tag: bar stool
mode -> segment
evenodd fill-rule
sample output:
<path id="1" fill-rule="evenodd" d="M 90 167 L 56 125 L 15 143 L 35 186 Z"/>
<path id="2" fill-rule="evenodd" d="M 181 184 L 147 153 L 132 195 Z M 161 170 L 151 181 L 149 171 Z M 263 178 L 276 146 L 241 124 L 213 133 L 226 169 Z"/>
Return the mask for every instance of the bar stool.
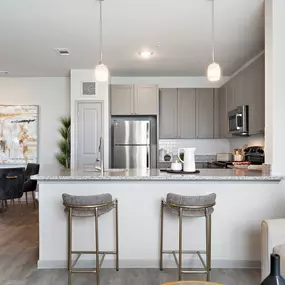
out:
<path id="1" fill-rule="evenodd" d="M 113 200 L 111 194 L 102 194 L 91 196 L 78 196 L 70 195 L 65 193 L 62 194 L 63 204 L 65 207 L 65 212 L 68 213 L 68 284 L 71 285 L 71 279 L 72 273 L 95 273 L 96 275 L 97 285 L 101 284 L 100 283 L 100 270 L 104 260 L 106 254 L 114 254 L 116 257 L 116 270 L 119 271 L 119 259 L 118 252 L 119 254 L 118 243 L 118 203 L 117 199 Z M 72 217 L 92 217 L 93 215 L 95 218 L 95 251 L 72 251 Z M 99 248 L 98 217 L 112 210 L 115 209 L 115 224 L 116 240 L 115 251 L 100 251 Z M 76 264 L 81 256 L 83 254 L 95 254 L 96 258 L 96 269 L 86 268 L 88 269 L 75 268 Z M 73 263 L 72 262 L 72 254 L 78 254 Z M 99 255 L 102 255 L 100 261 Z"/>
<path id="2" fill-rule="evenodd" d="M 182 280 L 182 274 L 196 274 L 198 273 L 207 274 L 207 280 L 210 281 L 211 277 L 211 215 L 214 210 L 213 206 L 215 205 L 216 195 L 217 194 L 213 193 L 201 196 L 185 196 L 169 193 L 167 195 L 166 201 L 162 200 L 161 203 L 161 226 L 160 249 L 160 270 L 163 270 L 163 254 L 173 254 L 176 264 L 178 268 L 178 280 Z M 189 218 L 205 217 L 206 221 L 206 250 L 201 251 L 187 250 L 182 250 L 182 217 L 191 217 Z M 179 216 L 179 250 L 163 250 L 163 231 L 164 213 L 164 209 L 167 209 L 171 213 Z M 184 270 L 182 268 L 182 254 L 197 254 L 202 264 L 203 268 Z M 202 253 L 206 255 L 206 264 L 202 257 Z M 176 255 L 178 252 L 178 260 Z"/>

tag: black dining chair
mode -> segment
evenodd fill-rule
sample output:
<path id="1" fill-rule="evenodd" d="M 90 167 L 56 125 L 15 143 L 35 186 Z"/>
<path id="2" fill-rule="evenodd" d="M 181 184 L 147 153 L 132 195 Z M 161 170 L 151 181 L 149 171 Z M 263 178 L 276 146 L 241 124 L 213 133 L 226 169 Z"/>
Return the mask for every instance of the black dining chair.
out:
<path id="1" fill-rule="evenodd" d="M 30 192 L 32 193 L 32 197 L 34 206 L 34 208 L 36 208 L 35 191 L 37 187 L 37 180 L 30 179 L 30 176 L 35 175 L 39 173 L 40 165 L 35 163 L 28 163 L 25 172 L 25 180 L 23 192 L 25 193 L 26 200 L 26 204 L 28 204 L 28 198 L 27 193 Z"/>
<path id="2" fill-rule="evenodd" d="M 7 201 L 12 201 L 14 206 L 14 200 L 17 198 L 21 208 L 21 199 L 23 195 L 23 189 L 25 178 L 25 169 L 24 167 L 20 167 L 18 168 L 8 168 L 0 169 L 0 199 L 2 202 L 2 207 L 7 207 Z"/>

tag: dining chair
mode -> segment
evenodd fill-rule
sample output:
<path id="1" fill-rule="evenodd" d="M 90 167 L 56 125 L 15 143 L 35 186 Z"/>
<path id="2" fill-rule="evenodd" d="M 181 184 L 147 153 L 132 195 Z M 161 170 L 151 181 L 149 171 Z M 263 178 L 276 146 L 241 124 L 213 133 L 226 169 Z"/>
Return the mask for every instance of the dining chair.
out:
<path id="1" fill-rule="evenodd" d="M 20 209 L 21 207 L 21 199 L 23 195 L 23 189 L 25 173 L 25 168 L 23 167 L 19 167 L 17 168 L 8 168 L 0 169 L 0 198 L 3 208 L 3 206 L 7 208 L 7 201 L 12 201 L 14 206 L 15 204 L 15 199 L 18 199 L 18 203 L 20 204 Z"/>
<path id="2" fill-rule="evenodd" d="M 35 163 L 28 163 L 25 172 L 25 180 L 23 192 L 25 193 L 26 200 L 26 204 L 28 204 L 28 192 L 31 192 L 33 201 L 34 208 L 36 208 L 35 191 L 37 187 L 37 180 L 31 179 L 30 180 L 30 176 L 35 175 L 39 173 L 40 165 Z"/>

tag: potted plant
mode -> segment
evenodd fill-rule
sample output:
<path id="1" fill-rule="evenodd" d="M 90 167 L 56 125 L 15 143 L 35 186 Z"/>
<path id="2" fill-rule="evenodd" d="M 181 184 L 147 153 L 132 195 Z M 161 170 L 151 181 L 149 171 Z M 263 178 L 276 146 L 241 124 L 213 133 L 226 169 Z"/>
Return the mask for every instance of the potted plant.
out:
<path id="1" fill-rule="evenodd" d="M 60 152 L 56 154 L 56 158 L 60 165 L 62 165 L 64 168 L 69 169 L 70 167 L 70 134 L 71 118 L 69 117 L 61 117 L 60 120 L 61 125 L 58 131 L 60 132 L 61 138 L 58 142 L 58 145 Z"/>

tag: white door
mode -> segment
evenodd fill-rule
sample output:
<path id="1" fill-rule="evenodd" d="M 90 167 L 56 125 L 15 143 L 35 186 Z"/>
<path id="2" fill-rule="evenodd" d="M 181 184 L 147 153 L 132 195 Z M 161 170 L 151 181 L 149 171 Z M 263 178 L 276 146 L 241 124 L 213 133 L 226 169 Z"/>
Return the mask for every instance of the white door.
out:
<path id="1" fill-rule="evenodd" d="M 95 160 L 100 157 L 99 150 L 99 141 L 102 134 L 103 129 L 102 124 L 102 102 L 82 102 L 77 104 L 77 109 L 78 113 L 77 114 L 77 168 L 93 168 L 97 165 L 98 167 L 100 163 Z"/>

